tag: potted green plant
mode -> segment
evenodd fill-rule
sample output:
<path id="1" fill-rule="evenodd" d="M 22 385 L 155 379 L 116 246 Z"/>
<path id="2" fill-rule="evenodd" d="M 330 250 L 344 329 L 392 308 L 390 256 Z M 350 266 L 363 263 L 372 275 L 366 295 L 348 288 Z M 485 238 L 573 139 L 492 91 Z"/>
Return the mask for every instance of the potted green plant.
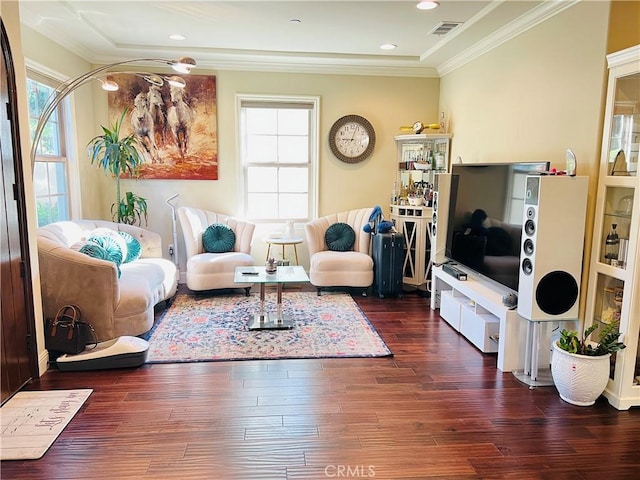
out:
<path id="1" fill-rule="evenodd" d="M 103 133 L 90 140 L 88 144 L 88 155 L 92 164 L 96 164 L 104 170 L 115 176 L 116 182 L 116 203 L 112 204 L 111 210 L 113 219 L 119 223 L 136 224 L 141 225 L 143 218 L 146 226 L 147 220 L 147 204 L 145 199 L 130 192 L 126 192 L 125 197 L 121 199 L 120 177 L 125 174 L 135 178 L 140 166 L 145 160 L 136 148 L 138 143 L 133 133 L 120 139 L 120 129 L 128 111 L 126 107 L 121 116 L 111 128 L 101 126 Z"/>
<path id="2" fill-rule="evenodd" d="M 142 225 L 143 218 L 146 226 L 147 222 L 147 203 L 145 199 L 131 192 L 126 192 L 124 198 L 120 200 L 117 212 L 115 203 L 112 206 L 111 212 L 113 218 L 117 218 L 118 222 L 133 225 Z"/>
<path id="3" fill-rule="evenodd" d="M 597 343 L 589 341 L 589 337 L 599 328 L 599 324 L 595 323 L 584 331 L 583 336 L 579 337 L 577 332 L 563 329 L 559 340 L 554 343 L 554 347 L 551 365 L 551 371 L 555 385 L 562 399 L 567 402 L 575 405 L 584 406 L 593 405 L 598 397 L 603 393 L 608 382 L 610 370 L 610 356 L 626 347 L 619 339 L 618 322 L 612 322 L 605 325 L 599 334 Z"/>

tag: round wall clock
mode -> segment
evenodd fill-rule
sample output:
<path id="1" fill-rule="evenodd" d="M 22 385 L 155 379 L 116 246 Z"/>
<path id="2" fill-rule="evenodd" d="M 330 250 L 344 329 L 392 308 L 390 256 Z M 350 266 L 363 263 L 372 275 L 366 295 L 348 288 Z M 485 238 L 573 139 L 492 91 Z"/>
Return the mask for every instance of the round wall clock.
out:
<path id="1" fill-rule="evenodd" d="M 340 160 L 346 163 L 357 163 L 362 161 L 369 157 L 373 151 L 375 144 L 375 132 L 370 122 L 361 116 L 355 115 L 346 115 L 335 122 L 331 128 L 329 135 L 329 143 L 332 153 Z"/>

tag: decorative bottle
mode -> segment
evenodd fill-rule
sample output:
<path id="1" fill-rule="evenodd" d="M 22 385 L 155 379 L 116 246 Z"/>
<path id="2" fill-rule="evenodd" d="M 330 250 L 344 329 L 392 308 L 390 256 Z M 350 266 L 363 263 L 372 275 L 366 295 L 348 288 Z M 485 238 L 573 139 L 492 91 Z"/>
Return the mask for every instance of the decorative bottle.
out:
<path id="1" fill-rule="evenodd" d="M 619 247 L 619 237 L 616 229 L 618 224 L 612 224 L 612 228 L 606 238 L 605 245 L 605 257 L 608 263 L 617 266 L 618 253 Z"/>
<path id="2" fill-rule="evenodd" d="M 427 169 L 430 170 L 434 168 L 433 163 L 434 165 L 434 162 L 433 155 L 431 150 L 428 150 L 427 153 Z"/>

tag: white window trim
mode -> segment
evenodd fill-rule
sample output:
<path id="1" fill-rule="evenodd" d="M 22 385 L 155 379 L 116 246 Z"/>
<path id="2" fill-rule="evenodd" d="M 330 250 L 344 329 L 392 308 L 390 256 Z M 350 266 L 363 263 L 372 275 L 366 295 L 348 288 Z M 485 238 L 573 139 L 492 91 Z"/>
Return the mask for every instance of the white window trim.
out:
<path id="1" fill-rule="evenodd" d="M 80 174 L 80 169 L 76 137 L 76 131 L 73 126 L 76 125 L 75 105 L 73 93 L 63 100 L 65 112 L 63 128 L 64 132 L 66 145 L 67 167 L 70 209 L 70 214 L 71 220 L 76 220 L 82 217 L 81 203 Z M 32 60 L 25 58 L 26 73 L 26 77 L 29 78 L 29 70 L 58 82 L 63 82 L 71 78 L 61 73 Z"/>
<path id="2" fill-rule="evenodd" d="M 240 133 L 240 123 L 242 102 L 249 101 L 283 103 L 290 102 L 311 103 L 313 107 L 312 123 L 309 130 L 313 132 L 310 148 L 309 189 L 309 208 L 311 219 L 318 218 L 318 204 L 319 162 L 320 96 L 314 96 L 240 94 L 236 94 L 236 154 L 238 189 L 238 211 L 244 219 L 247 211 L 246 198 L 247 194 L 245 168 L 241 155 L 242 147 L 242 141 Z M 255 223 L 274 223 L 269 221 L 259 221 Z"/>

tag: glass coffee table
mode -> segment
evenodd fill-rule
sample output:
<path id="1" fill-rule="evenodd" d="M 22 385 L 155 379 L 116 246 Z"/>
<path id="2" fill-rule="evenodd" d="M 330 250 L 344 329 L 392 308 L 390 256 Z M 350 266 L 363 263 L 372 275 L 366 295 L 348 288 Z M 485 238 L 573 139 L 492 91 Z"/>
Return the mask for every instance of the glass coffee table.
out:
<path id="1" fill-rule="evenodd" d="M 283 285 L 287 283 L 299 283 L 308 282 L 309 278 L 302 266 L 278 266 L 276 273 L 271 274 L 267 274 L 265 266 L 256 266 L 248 267 L 235 267 L 234 283 L 256 283 L 260 284 L 260 312 L 253 315 L 249 322 L 248 328 L 251 330 L 276 329 L 289 329 L 293 328 L 293 320 L 283 315 L 282 310 L 282 297 Z M 265 312 L 265 286 L 268 284 L 277 284 L 277 295 L 276 312 Z"/>

